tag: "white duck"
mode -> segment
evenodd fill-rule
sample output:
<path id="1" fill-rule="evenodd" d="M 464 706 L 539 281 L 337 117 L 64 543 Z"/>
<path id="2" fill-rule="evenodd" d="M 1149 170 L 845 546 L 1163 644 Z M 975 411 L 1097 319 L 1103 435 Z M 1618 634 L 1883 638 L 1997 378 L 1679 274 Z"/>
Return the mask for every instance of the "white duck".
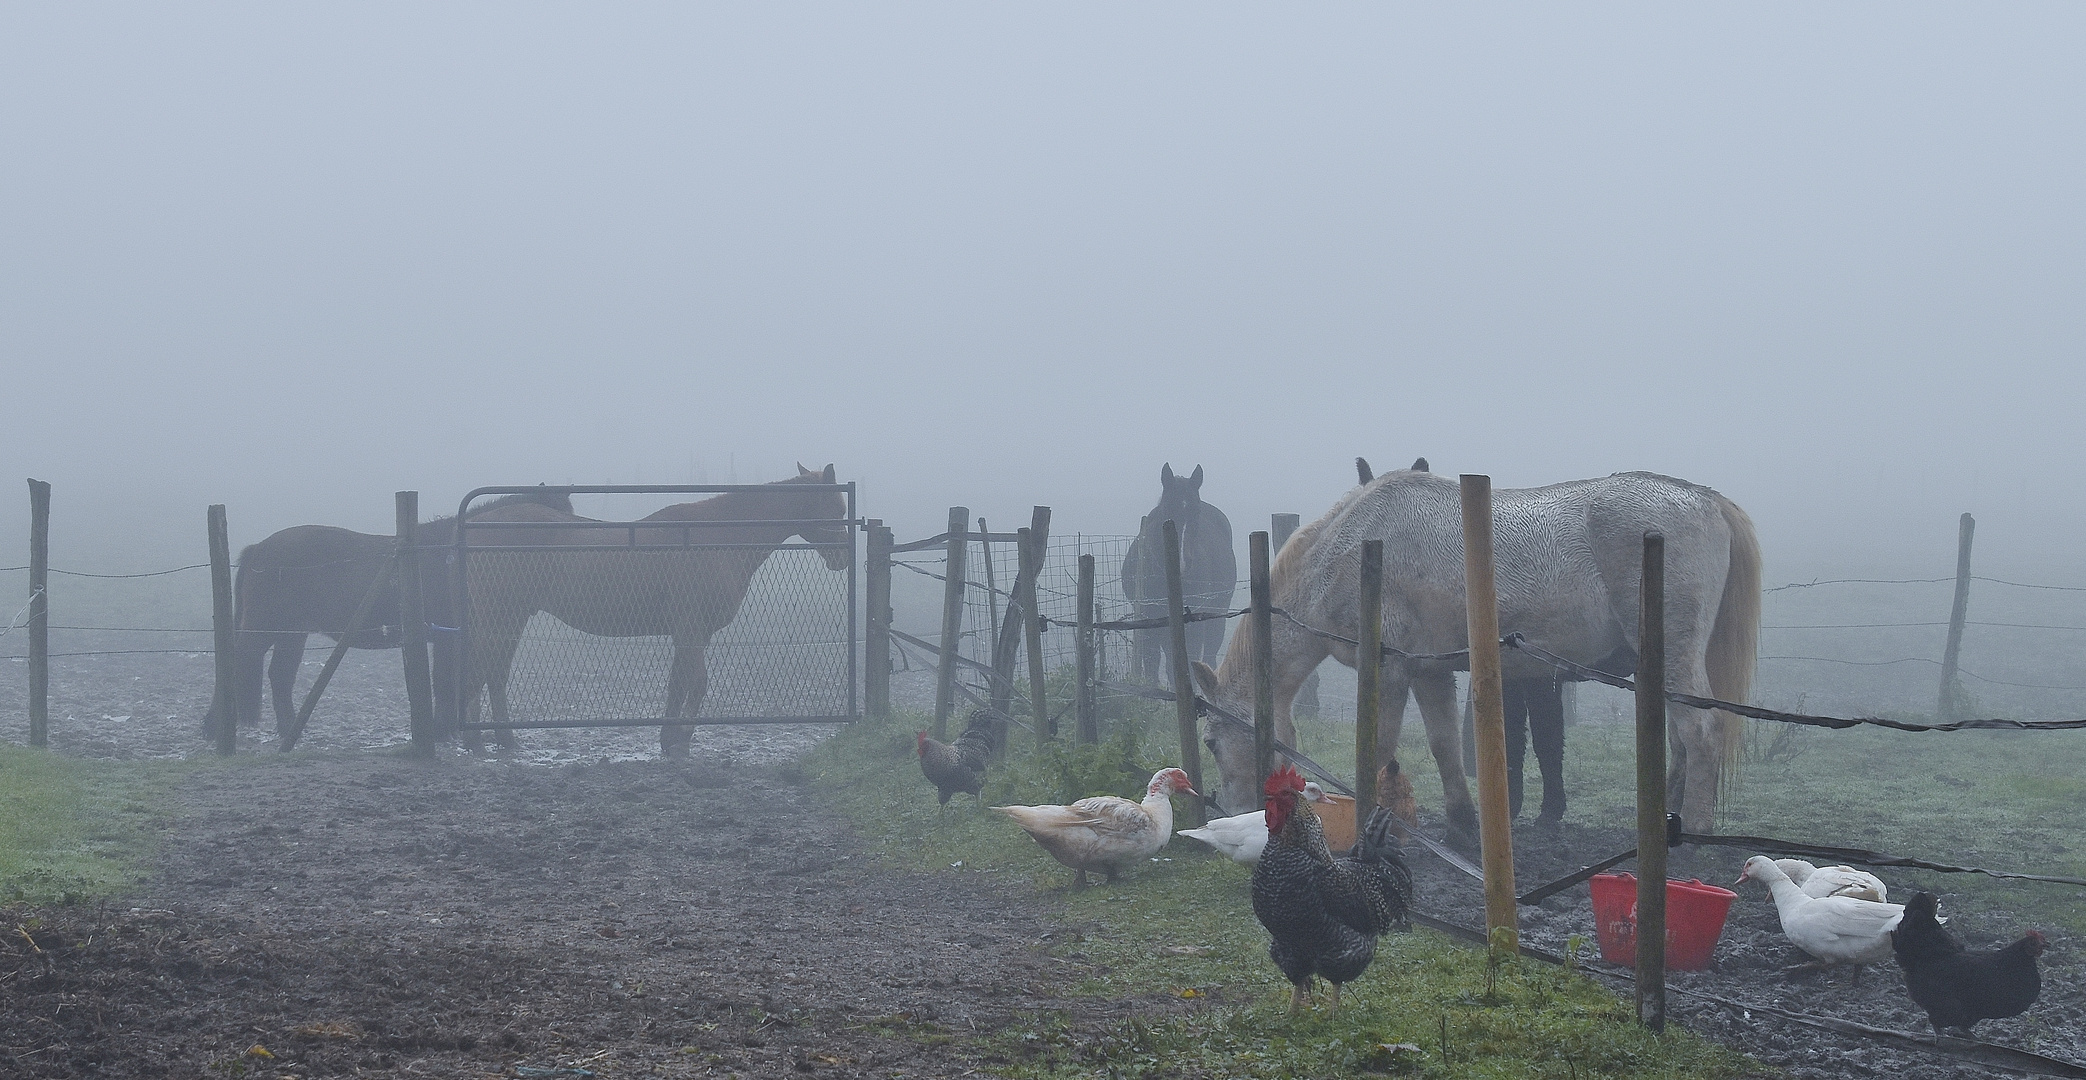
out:
<path id="1" fill-rule="evenodd" d="M 1250 865 L 1257 864 L 1268 841 L 1266 811 L 1262 809 L 1248 813 L 1212 820 L 1199 829 L 1179 830 L 1177 834 L 1202 841 L 1234 861 Z M 1314 782 L 1306 782 L 1303 796 L 1314 804 L 1327 801 L 1323 789 Z"/>
<path id="2" fill-rule="evenodd" d="M 1818 867 L 1807 861 L 1795 859 L 1779 859 L 1774 862 L 1806 895 L 1812 897 L 1847 896 L 1884 903 L 1888 902 L 1887 886 L 1874 875 L 1843 865 Z"/>
<path id="3" fill-rule="evenodd" d="M 1752 880 L 1766 882 L 1772 893 L 1786 938 L 1817 960 L 1815 966 L 1876 963 L 1894 956 L 1890 933 L 1903 917 L 1904 906 L 1845 896 L 1810 897 L 1770 858 L 1759 854 L 1748 859 L 1737 883 Z"/>
<path id="4" fill-rule="evenodd" d="M 1153 774 L 1141 804 L 1113 796 L 1088 797 L 1070 805 L 1000 806 L 991 808 L 1009 816 L 1052 856 L 1075 871 L 1073 889 L 1085 888 L 1089 871 L 1099 871 L 1112 883 L 1122 867 L 1148 859 L 1165 846 L 1171 835 L 1173 812 L 1170 797 L 1175 793 L 1199 796 L 1181 768 L 1166 768 Z"/>

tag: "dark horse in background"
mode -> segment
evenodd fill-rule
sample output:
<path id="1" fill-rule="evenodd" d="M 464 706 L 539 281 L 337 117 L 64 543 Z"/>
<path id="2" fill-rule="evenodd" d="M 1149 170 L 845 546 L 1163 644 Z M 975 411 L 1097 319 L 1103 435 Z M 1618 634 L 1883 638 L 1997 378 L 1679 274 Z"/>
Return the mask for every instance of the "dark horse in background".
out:
<path id="1" fill-rule="evenodd" d="M 1162 466 L 1160 501 L 1142 521 L 1139 534 L 1123 557 L 1121 585 L 1138 618 L 1167 618 L 1167 573 L 1162 523 L 1175 520 L 1180 532 L 1184 602 L 1194 612 L 1229 611 L 1238 577 L 1230 523 L 1223 512 L 1200 497 L 1204 474 L 1200 464 L 1188 478 L 1176 477 L 1169 464 Z M 1156 683 L 1170 678 L 1171 660 L 1165 655 L 1170 642 L 1168 629 L 1133 630 L 1135 676 Z M 1190 659 L 1212 664 L 1218 658 L 1225 634 L 1225 620 L 1213 619 L 1188 624 L 1186 636 Z"/>
<path id="2" fill-rule="evenodd" d="M 305 525 L 280 530 L 241 552 L 235 585 L 235 673 L 233 701 L 241 727 L 259 723 L 264 668 L 271 688 L 278 735 L 286 734 L 296 714 L 293 691 L 309 633 L 321 633 L 360 649 L 396 649 L 403 640 L 397 588 L 390 584 L 378 592 L 370 611 L 359 625 L 350 625 L 367 594 L 392 561 L 399 545 L 395 536 L 367 534 L 333 526 Z M 424 617 L 437 628 L 456 627 L 447 562 L 455 534 L 454 518 L 440 518 L 419 524 L 415 533 Z M 570 495 L 562 489 L 546 487 L 539 491 L 509 496 L 488 504 L 472 516 L 505 506 L 528 504 L 571 513 Z M 456 662 L 454 634 L 433 631 L 433 685 L 445 686 Z M 446 728 L 454 709 L 437 694 L 436 711 Z"/>

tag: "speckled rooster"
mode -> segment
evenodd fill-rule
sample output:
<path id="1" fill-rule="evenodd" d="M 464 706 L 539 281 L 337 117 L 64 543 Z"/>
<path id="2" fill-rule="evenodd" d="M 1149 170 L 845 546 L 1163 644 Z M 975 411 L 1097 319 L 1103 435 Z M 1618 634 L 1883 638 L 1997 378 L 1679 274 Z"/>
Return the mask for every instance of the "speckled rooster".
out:
<path id="1" fill-rule="evenodd" d="M 1269 839 L 1251 881 L 1254 914 L 1271 935 L 1270 956 L 1294 986 L 1291 1013 L 1303 1008 L 1313 975 L 1324 976 L 1332 985 L 1331 1009 L 1338 1011 L 1341 985 L 1359 977 L 1374 958 L 1376 937 L 1405 921 L 1412 894 L 1411 877 L 1392 833 L 1393 812 L 1381 805 L 1373 809 L 1352 854 L 1336 856 L 1328 848 L 1320 822 L 1302 795 L 1306 783 L 1293 767 L 1285 766 L 1267 779 L 1265 808 Z"/>
<path id="2" fill-rule="evenodd" d="M 970 723 L 954 744 L 946 744 L 931 738 L 925 730 L 917 732 L 916 745 L 922 773 L 937 789 L 941 806 L 945 807 L 956 792 L 978 795 L 982 789 L 993 742 L 982 716 L 974 714 Z"/>

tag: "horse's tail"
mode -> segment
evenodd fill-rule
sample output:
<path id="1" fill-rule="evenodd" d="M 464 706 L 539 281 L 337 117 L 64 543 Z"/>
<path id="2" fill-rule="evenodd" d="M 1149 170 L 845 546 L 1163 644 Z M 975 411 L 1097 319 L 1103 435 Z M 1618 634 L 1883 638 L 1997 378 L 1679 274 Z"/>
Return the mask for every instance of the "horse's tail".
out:
<path id="1" fill-rule="evenodd" d="M 1728 571 L 1707 651 L 1706 666 L 1712 696 L 1727 701 L 1747 704 L 1756 667 L 1762 600 L 1761 553 L 1756 531 L 1750 517 L 1729 499 L 1717 493 L 1717 503 L 1731 534 Z M 1721 791 L 1728 794 L 1736 790 L 1745 720 L 1736 714 L 1720 711 L 1717 716 L 1720 748 Z"/>
<path id="2" fill-rule="evenodd" d="M 252 586 L 250 578 L 250 564 L 255 561 L 256 552 L 260 545 L 254 544 L 242 550 L 235 572 L 233 591 L 233 627 L 242 630 L 250 609 L 249 592 Z"/>

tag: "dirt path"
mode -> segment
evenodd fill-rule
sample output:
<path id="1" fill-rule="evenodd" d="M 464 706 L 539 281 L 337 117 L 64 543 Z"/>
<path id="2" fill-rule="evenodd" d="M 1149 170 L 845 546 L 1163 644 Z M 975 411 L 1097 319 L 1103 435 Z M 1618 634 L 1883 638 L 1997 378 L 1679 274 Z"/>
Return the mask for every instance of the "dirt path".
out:
<path id="1" fill-rule="evenodd" d="M 1041 953 L 1049 930 L 1038 899 L 1001 894 L 952 876 L 872 871 L 855 860 L 845 825 L 818 811 L 792 769 L 619 762 L 553 768 L 456 760 L 419 764 L 381 756 L 338 756 L 205 771 L 185 786 L 163 842 L 161 872 L 141 896 L 100 909 L 31 913 L 42 919 L 0 947 L 0 989 L 9 1076 L 408 1076 L 573 1075 L 513 1070 L 583 1067 L 604 1076 L 957 1075 L 980 1062 L 934 1032 L 994 1028 L 1019 1011 L 1051 1009 L 1099 1019 L 1096 1003 L 1056 997 L 1068 968 Z"/>

